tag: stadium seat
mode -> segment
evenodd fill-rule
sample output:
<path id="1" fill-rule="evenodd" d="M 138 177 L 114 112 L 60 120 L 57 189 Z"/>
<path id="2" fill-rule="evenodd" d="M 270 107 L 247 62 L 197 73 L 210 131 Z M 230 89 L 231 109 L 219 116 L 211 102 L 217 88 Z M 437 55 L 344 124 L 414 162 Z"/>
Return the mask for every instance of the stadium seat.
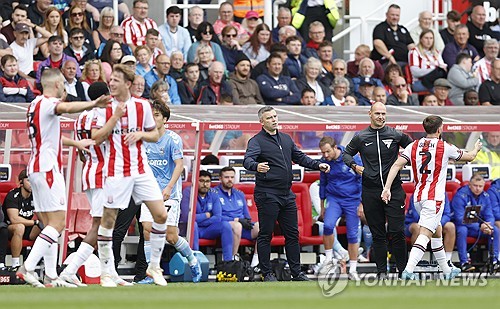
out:
<path id="1" fill-rule="evenodd" d="M 0 204 L 4 205 L 3 204 L 3 200 L 4 202 L 5 197 L 8 193 L 10 191 L 18 186 L 19 185 L 15 182 L 0 182 Z M 17 180 L 17 177 L 16 178 Z"/>

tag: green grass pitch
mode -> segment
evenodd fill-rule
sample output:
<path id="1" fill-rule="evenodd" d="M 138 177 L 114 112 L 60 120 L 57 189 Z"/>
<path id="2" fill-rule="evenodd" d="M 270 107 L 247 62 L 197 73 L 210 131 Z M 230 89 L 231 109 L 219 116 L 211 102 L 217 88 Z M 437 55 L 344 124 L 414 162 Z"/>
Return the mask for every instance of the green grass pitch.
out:
<path id="1" fill-rule="evenodd" d="M 45 308 L 55 309 L 64 308 L 118 308 L 122 309 L 171 308 L 278 308 L 297 308 L 310 309 L 323 308 L 340 305 L 344 308 L 399 308 L 403 309 L 418 308 L 465 308 L 469 309 L 484 308 L 496 308 L 500 302 L 500 279 L 490 279 L 486 286 L 478 287 L 452 286 L 438 286 L 433 282 L 427 282 L 425 286 L 376 286 L 356 285 L 351 281 L 342 293 L 329 298 L 323 296 L 317 282 L 237 283 L 169 283 L 168 287 L 146 286 L 123 287 L 111 289 L 107 289 L 96 286 L 74 289 L 37 289 L 26 286 L 0 286 L 0 303 L 2 309 L 30 308 L 34 309 Z"/>

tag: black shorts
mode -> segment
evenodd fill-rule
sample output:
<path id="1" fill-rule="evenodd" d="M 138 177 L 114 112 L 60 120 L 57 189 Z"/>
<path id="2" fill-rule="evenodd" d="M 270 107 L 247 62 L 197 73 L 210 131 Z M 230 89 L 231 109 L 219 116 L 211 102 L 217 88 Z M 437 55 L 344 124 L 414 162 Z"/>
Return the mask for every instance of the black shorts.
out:
<path id="1" fill-rule="evenodd" d="M 27 226 L 26 228 L 25 226 L 25 231 L 23 235 L 23 240 L 30 240 L 30 236 L 31 232 L 34 227 L 35 226 Z"/>

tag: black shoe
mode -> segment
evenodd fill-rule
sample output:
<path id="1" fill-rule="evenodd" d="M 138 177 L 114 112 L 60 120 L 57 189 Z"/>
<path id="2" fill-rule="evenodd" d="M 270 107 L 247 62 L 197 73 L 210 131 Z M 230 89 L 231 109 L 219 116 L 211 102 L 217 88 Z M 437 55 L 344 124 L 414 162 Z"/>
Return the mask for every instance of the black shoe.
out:
<path id="1" fill-rule="evenodd" d="M 305 273 L 301 272 L 299 274 L 291 279 L 293 281 L 311 281 L 311 280 Z"/>
<path id="2" fill-rule="evenodd" d="M 387 280 L 388 278 L 388 277 L 387 273 L 378 273 L 377 275 L 377 279 L 380 280 Z"/>
<path id="3" fill-rule="evenodd" d="M 500 269 L 500 262 L 496 261 L 498 262 L 496 262 L 492 265 L 493 267 L 493 272 L 495 273 L 499 271 Z"/>
<path id="4" fill-rule="evenodd" d="M 475 270 L 476 269 L 472 264 L 468 263 L 465 263 L 461 265 L 461 268 L 462 272 L 471 272 Z"/>
<path id="5" fill-rule="evenodd" d="M 262 277 L 262 281 L 267 282 L 276 282 L 278 281 L 275 275 L 273 274 L 275 273 L 269 273 L 264 276 L 263 274 Z"/>

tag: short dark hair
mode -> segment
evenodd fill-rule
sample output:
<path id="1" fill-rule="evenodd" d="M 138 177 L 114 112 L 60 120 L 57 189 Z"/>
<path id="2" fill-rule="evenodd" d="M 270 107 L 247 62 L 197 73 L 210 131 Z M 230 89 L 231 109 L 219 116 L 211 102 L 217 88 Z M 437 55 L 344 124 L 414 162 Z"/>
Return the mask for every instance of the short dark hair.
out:
<path id="1" fill-rule="evenodd" d="M 273 53 L 277 53 L 282 52 L 287 53 L 288 51 L 285 45 L 284 45 L 280 43 L 275 43 L 271 45 L 270 51 L 271 55 Z"/>
<path id="2" fill-rule="evenodd" d="M 200 162 L 201 165 L 219 165 L 219 161 L 218 157 L 212 154 L 209 154 L 205 156 Z"/>
<path id="3" fill-rule="evenodd" d="M 321 147 L 327 144 L 329 144 L 332 148 L 336 146 L 336 144 L 335 139 L 330 136 L 323 136 L 319 142 L 319 147 Z"/>
<path id="4" fill-rule="evenodd" d="M 212 176 L 211 173 L 205 170 L 200 170 L 199 173 L 199 178 L 204 177 L 209 177 L 211 180 Z"/>
<path id="5" fill-rule="evenodd" d="M 292 35 L 294 36 L 291 36 L 287 38 L 286 38 L 285 43 L 287 46 L 290 42 L 294 41 L 297 41 L 302 42 L 302 40 L 296 35 Z"/>
<path id="6" fill-rule="evenodd" d="M 220 171 L 219 175 L 220 175 L 221 178 L 223 176 L 221 175 L 225 172 L 230 171 L 235 172 L 235 169 L 234 168 L 229 166 L 227 166 L 223 167 Z"/>
<path id="7" fill-rule="evenodd" d="M 280 58 L 278 59 L 282 60 L 282 58 L 277 52 L 273 52 L 273 54 L 272 52 L 268 58 L 267 57 L 266 64 L 270 64 L 272 59 L 276 58 Z"/>
<path id="8" fill-rule="evenodd" d="M 437 133 L 438 129 L 442 126 L 443 122 L 443 119 L 439 116 L 434 115 L 430 115 L 425 118 L 422 124 L 423 124 L 424 129 L 427 134 L 432 134 Z"/>
<path id="9" fill-rule="evenodd" d="M 18 176 L 18 179 L 20 182 L 26 178 L 28 178 L 27 172 L 26 169 L 22 169 L 24 170 L 21 170 Z"/>
<path id="10" fill-rule="evenodd" d="M 133 7 L 135 7 L 137 3 L 142 3 L 149 4 L 148 1 L 149 0 L 134 0 L 133 3 Z"/>
<path id="11" fill-rule="evenodd" d="M 161 102 L 156 100 L 152 102 L 152 109 L 155 110 L 159 111 L 163 117 L 167 119 L 167 121 L 169 120 L 170 116 L 170 110 L 168 106 Z"/>
<path id="12" fill-rule="evenodd" d="M 455 10 L 452 10 L 448 12 L 446 18 L 456 22 L 461 20 L 461 16 L 459 12 Z"/>
<path id="13" fill-rule="evenodd" d="M 69 36 L 70 38 L 76 34 L 84 34 L 84 30 L 80 28 L 72 28 L 69 33 Z"/>
<path id="14" fill-rule="evenodd" d="M 6 62 L 10 60 L 10 61 L 14 61 L 18 62 L 18 60 L 15 56 L 8 54 L 2 57 L 1 58 L 0 62 L 1 62 L 2 67 L 5 66 Z"/>
<path id="15" fill-rule="evenodd" d="M 309 87 L 305 87 L 301 92 L 301 98 L 303 98 L 306 93 L 311 92 L 315 94 L 316 96 L 316 94 L 315 90 Z"/>
<path id="16" fill-rule="evenodd" d="M 472 58 L 469 54 L 465 53 L 459 53 L 456 58 L 456 62 L 454 63 L 458 64 L 464 60 L 467 59 L 472 59 Z"/>
<path id="17" fill-rule="evenodd" d="M 206 32 L 207 29 L 207 27 L 212 35 L 212 41 L 216 35 L 212 24 L 208 22 L 202 22 L 198 27 L 195 34 L 195 37 L 197 41 L 201 41 L 202 39 L 202 33 Z"/>
<path id="18" fill-rule="evenodd" d="M 396 4 L 391 4 L 388 8 L 388 10 L 392 8 L 396 9 L 400 9 L 400 6 Z"/>
<path id="19" fill-rule="evenodd" d="M 146 36 L 149 35 L 159 36 L 159 31 L 153 28 L 151 28 L 147 30 L 146 35 Z"/>
<path id="20" fill-rule="evenodd" d="M 182 14 L 182 10 L 177 6 L 173 5 L 175 6 L 170 6 L 166 11 L 166 15 L 168 16 L 170 14 Z"/>
<path id="21" fill-rule="evenodd" d="M 26 12 L 26 14 L 28 14 L 28 10 L 26 6 L 22 4 L 18 4 L 13 10 L 11 16 L 12 16 L 15 11 L 18 10 L 22 10 Z"/>
<path id="22" fill-rule="evenodd" d="M 333 50 L 333 46 L 332 42 L 325 40 L 319 44 L 318 49 L 318 50 L 324 47 L 331 47 Z"/>
<path id="23" fill-rule="evenodd" d="M 63 38 L 57 35 L 55 35 L 51 36 L 48 40 L 48 44 L 59 41 L 59 42 L 64 43 L 63 39 L 61 39 Z"/>

